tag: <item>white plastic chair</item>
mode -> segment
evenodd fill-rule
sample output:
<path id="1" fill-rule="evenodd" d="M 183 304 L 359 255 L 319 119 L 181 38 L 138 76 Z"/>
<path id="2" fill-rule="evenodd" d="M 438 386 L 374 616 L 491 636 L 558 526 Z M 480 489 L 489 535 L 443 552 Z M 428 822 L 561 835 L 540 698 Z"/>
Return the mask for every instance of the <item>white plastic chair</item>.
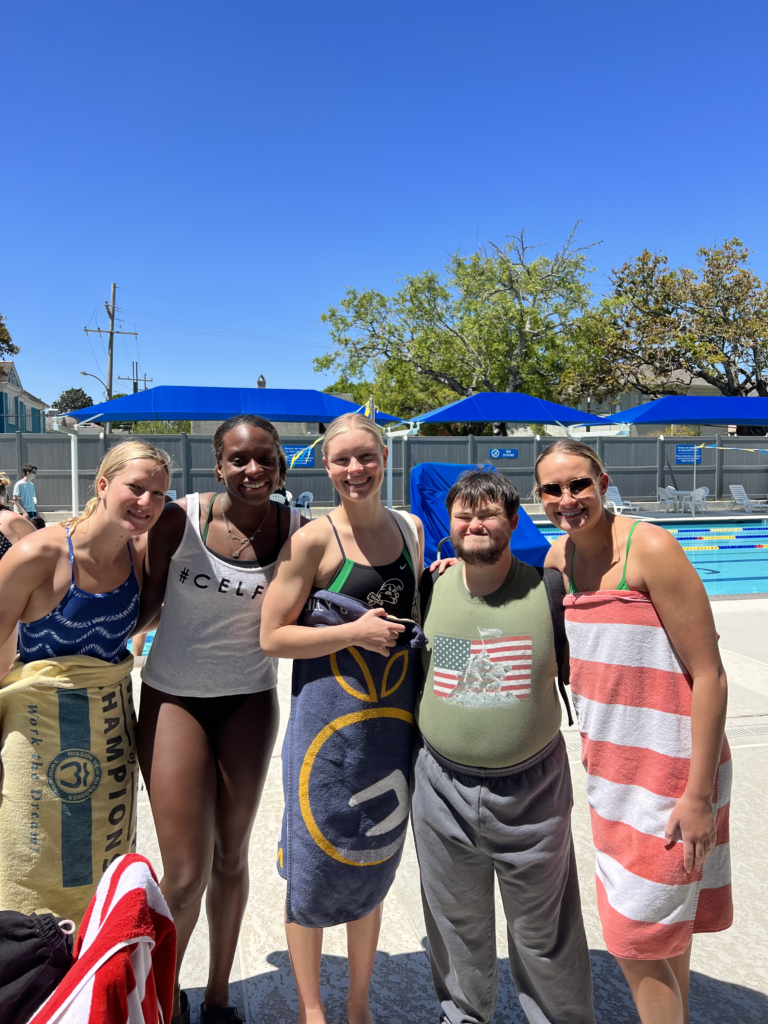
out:
<path id="1" fill-rule="evenodd" d="M 708 488 L 697 488 L 692 493 L 692 499 L 685 498 L 682 503 L 684 512 L 689 509 L 693 514 L 696 511 L 706 512 L 706 496 L 708 492 Z"/>
<path id="2" fill-rule="evenodd" d="M 295 505 L 296 508 L 301 510 L 306 514 L 308 518 L 312 518 L 311 504 L 314 499 L 314 496 L 312 492 L 306 491 L 307 492 L 302 492 L 296 500 Z"/>
<path id="3" fill-rule="evenodd" d="M 612 510 L 618 515 L 622 514 L 625 508 L 631 511 L 639 511 L 639 507 L 630 501 L 623 501 L 617 486 L 609 486 L 606 491 L 605 506 L 609 508 L 613 506 Z"/>
<path id="4" fill-rule="evenodd" d="M 729 489 L 731 493 L 732 497 L 730 504 L 730 509 L 734 509 L 735 505 L 742 505 L 745 512 L 751 512 L 754 510 L 768 508 L 768 501 L 750 499 L 742 485 L 729 485 Z"/>
<path id="5" fill-rule="evenodd" d="M 672 506 L 671 511 L 678 511 L 677 498 L 675 494 L 671 492 L 675 489 L 668 487 L 657 488 L 659 502 L 657 511 L 661 511 L 662 504 L 665 504 L 664 512 L 670 512 L 670 506 Z"/>
<path id="6" fill-rule="evenodd" d="M 274 493 L 270 496 L 270 500 L 271 500 L 277 503 L 288 505 L 292 505 L 292 495 L 290 491 L 286 491 L 285 495 Z"/>

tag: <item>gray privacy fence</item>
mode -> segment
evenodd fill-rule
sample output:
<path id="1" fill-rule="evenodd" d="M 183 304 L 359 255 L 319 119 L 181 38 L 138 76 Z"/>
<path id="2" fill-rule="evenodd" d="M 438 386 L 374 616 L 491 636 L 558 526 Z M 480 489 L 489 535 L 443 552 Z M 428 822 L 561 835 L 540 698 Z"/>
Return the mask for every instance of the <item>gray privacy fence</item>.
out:
<path id="1" fill-rule="evenodd" d="M 728 484 L 742 484 L 751 497 L 768 494 L 768 456 L 736 449 L 768 445 L 768 439 L 720 436 L 705 438 L 586 438 L 604 461 L 611 478 L 625 499 L 656 500 L 658 487 L 691 488 L 693 483 L 692 444 L 718 444 L 718 449 L 703 448 L 696 470 L 696 485 L 709 487 L 710 498 L 729 498 Z M 410 505 L 410 470 L 424 461 L 469 464 L 490 462 L 516 485 L 524 499 L 532 493 L 534 460 L 552 439 L 525 437 L 492 438 L 471 436 L 465 437 L 415 437 L 393 441 L 393 499 L 396 504 Z M 40 512 L 71 508 L 70 437 L 64 434 L 0 433 L 0 470 L 7 472 L 13 482 L 21 476 L 21 466 L 28 462 L 39 467 L 35 482 Z M 222 490 L 213 473 L 212 436 L 178 434 L 174 435 L 137 435 L 167 450 L 173 461 L 174 469 L 171 487 L 180 495 L 194 491 Z M 296 498 L 302 491 L 311 491 L 317 504 L 335 504 L 335 494 L 322 464 L 319 444 L 309 456 L 310 464 L 289 471 L 286 486 Z M 125 435 L 99 435 L 95 433 L 78 436 L 80 508 L 91 495 L 95 471 L 108 447 L 125 439 Z M 289 455 L 307 446 L 307 435 L 281 439 Z"/>

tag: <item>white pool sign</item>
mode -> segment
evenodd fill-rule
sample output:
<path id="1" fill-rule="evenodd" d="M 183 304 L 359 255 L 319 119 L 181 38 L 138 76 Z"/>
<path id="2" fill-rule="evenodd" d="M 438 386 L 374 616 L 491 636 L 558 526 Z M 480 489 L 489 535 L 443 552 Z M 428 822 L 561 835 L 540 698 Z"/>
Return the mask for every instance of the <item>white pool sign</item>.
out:
<path id="1" fill-rule="evenodd" d="M 679 445 L 676 446 L 676 452 L 675 461 L 677 465 L 700 465 L 701 461 L 702 451 L 701 447 L 690 445 Z"/>
<path id="2" fill-rule="evenodd" d="M 495 459 L 518 459 L 518 449 L 514 448 L 491 448 L 489 454 L 490 458 Z"/>

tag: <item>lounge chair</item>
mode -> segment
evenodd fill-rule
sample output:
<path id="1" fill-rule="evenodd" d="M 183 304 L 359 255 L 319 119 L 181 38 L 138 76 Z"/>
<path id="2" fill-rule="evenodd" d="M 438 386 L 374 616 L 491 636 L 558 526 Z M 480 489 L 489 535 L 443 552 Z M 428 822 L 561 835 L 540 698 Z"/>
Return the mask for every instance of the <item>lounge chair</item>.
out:
<path id="1" fill-rule="evenodd" d="M 638 506 L 630 501 L 623 501 L 617 486 L 608 486 L 605 499 L 605 506 L 612 509 L 616 515 L 622 514 L 625 508 L 631 511 L 640 511 Z"/>
<path id="2" fill-rule="evenodd" d="M 768 501 L 764 500 L 760 500 L 750 499 L 742 485 L 729 485 L 729 489 L 731 493 L 732 497 L 729 508 L 733 510 L 736 505 L 742 505 L 745 512 L 768 509 Z"/>

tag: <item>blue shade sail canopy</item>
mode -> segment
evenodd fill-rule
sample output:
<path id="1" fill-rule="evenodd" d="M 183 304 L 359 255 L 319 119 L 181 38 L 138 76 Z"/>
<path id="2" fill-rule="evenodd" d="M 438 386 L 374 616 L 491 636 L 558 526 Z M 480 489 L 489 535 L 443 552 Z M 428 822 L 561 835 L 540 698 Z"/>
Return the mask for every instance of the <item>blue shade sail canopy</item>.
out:
<path id="1" fill-rule="evenodd" d="M 425 533 L 425 566 L 435 560 L 437 546 L 441 539 L 449 535 L 449 517 L 445 502 L 449 490 L 464 472 L 479 468 L 495 473 L 494 467 L 488 463 L 482 466 L 439 463 L 421 463 L 412 469 L 410 477 L 411 511 L 422 520 Z M 512 534 L 510 545 L 512 551 L 519 560 L 535 566 L 543 566 L 550 545 L 524 510 L 520 507 L 518 526 Z M 446 542 L 441 548 L 441 556 L 454 556 L 454 551 L 450 542 Z"/>
<path id="2" fill-rule="evenodd" d="M 414 423 L 447 422 L 505 422 L 572 425 L 579 424 L 605 424 L 603 418 L 559 404 L 517 392 L 482 392 L 462 399 L 414 418 Z"/>
<path id="3" fill-rule="evenodd" d="M 79 421 L 90 420 L 102 422 L 153 420 L 225 420 L 237 414 L 253 414 L 273 422 L 328 422 L 345 413 L 361 411 L 361 406 L 317 390 L 172 386 L 159 386 L 65 414 Z M 376 423 L 391 423 L 402 422 L 396 417 L 376 412 Z"/>
<path id="4" fill-rule="evenodd" d="M 667 396 L 605 418 L 606 422 L 619 424 L 636 423 L 643 424 L 768 425 L 768 398 L 757 397 L 695 396 Z"/>

